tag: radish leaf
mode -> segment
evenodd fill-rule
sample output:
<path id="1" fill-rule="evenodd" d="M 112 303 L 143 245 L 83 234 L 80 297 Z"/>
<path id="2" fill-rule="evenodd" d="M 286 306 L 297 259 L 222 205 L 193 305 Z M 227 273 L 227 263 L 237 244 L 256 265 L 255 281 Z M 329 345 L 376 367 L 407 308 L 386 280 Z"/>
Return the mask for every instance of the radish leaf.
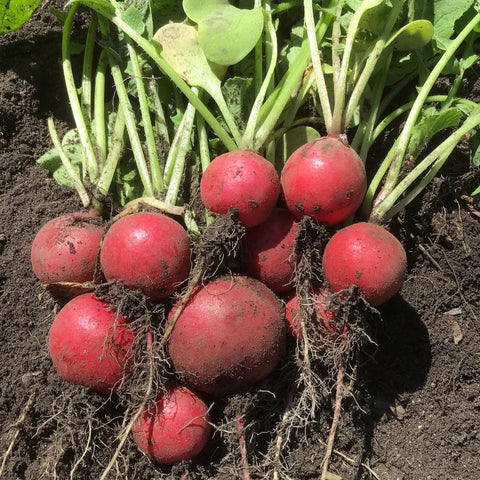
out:
<path id="1" fill-rule="evenodd" d="M 200 2 L 196 0 L 184 0 L 183 5 L 187 16 L 198 24 L 198 37 L 199 43 L 207 59 L 220 65 L 233 65 L 241 61 L 254 47 L 262 34 L 264 22 L 262 9 L 258 8 L 250 10 L 237 8 L 231 5 L 225 0 L 208 0 Z"/>
<path id="2" fill-rule="evenodd" d="M 430 21 L 426 20 L 416 20 L 404 26 L 397 31 L 388 43 L 398 50 L 410 51 L 419 49 L 428 44 L 434 36 L 434 28 Z"/>
<path id="3" fill-rule="evenodd" d="M 8 33 L 17 29 L 27 22 L 42 0 L 0 0 L 0 34 Z"/>

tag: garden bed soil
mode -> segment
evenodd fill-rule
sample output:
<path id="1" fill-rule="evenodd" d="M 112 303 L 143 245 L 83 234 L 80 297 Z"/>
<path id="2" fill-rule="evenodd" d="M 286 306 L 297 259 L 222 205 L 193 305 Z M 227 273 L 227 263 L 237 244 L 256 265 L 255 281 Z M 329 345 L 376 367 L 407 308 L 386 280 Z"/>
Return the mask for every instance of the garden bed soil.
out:
<path id="1" fill-rule="evenodd" d="M 447 167 L 445 179 L 437 181 L 420 202 L 390 225 L 406 245 L 409 271 L 402 292 L 382 307 L 374 356 L 359 367 L 360 386 L 354 397 L 345 400 L 330 470 L 345 479 L 416 480 L 450 480 L 480 476 L 480 255 L 477 247 L 480 236 L 480 214 L 466 196 L 480 176 L 469 170 L 464 152 L 458 151 Z M 48 9 L 63 2 L 45 1 L 25 28 L 0 38 L 0 433 L 0 477 L 6 480 L 53 478 L 98 479 L 114 450 L 123 412 L 122 407 L 60 380 L 50 362 L 46 342 L 49 326 L 59 306 L 41 287 L 30 267 L 30 245 L 40 226 L 53 217 L 81 207 L 72 191 L 59 187 L 47 172 L 35 163 L 37 158 L 51 147 L 46 121 L 52 115 L 62 134 L 72 125 L 60 64 L 61 29 Z M 224 447 L 217 447 L 217 434 L 195 466 L 184 465 L 171 471 L 154 466 L 128 442 L 110 478 L 146 479 L 181 478 L 186 468 L 193 472 L 189 478 L 241 478 L 239 454 L 223 461 L 220 469 L 209 463 L 209 458 L 220 458 Z M 319 479 L 332 408 L 325 407 L 325 418 L 317 421 L 318 434 L 292 444 L 286 459 L 290 476 L 300 480 Z M 466 93 L 473 98 L 477 85 L 466 83 Z M 247 448 L 254 448 L 254 443 L 247 437 Z"/>

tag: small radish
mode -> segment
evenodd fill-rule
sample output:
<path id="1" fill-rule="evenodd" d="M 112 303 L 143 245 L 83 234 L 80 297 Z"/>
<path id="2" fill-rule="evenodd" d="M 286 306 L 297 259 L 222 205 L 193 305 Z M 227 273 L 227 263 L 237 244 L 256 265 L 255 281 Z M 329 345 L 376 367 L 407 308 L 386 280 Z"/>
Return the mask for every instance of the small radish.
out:
<path id="1" fill-rule="evenodd" d="M 332 293 L 327 289 L 323 288 L 312 293 L 313 300 L 315 309 L 319 320 L 328 333 L 335 335 L 343 334 L 343 327 L 341 332 L 339 332 L 339 327 L 335 321 L 335 312 L 327 309 L 327 304 Z M 295 292 L 291 296 L 285 306 L 285 315 L 290 333 L 298 339 L 302 339 L 301 324 L 301 305 L 298 297 Z"/>
<path id="2" fill-rule="evenodd" d="M 196 289 L 175 323 L 168 342 L 168 351 L 176 370 L 190 385 L 199 390 L 215 394 L 229 393 L 254 383 L 264 378 L 275 368 L 284 350 L 286 337 L 286 327 L 280 303 L 275 294 L 259 281 L 243 276 L 224 276 L 216 279 Z M 173 319 L 176 309 L 173 308 L 167 320 L 167 327 Z"/>
<path id="3" fill-rule="evenodd" d="M 288 208 L 296 218 L 300 219 L 304 216 L 310 216 L 315 220 L 327 226 L 337 225 L 346 219 L 356 211 L 360 205 L 366 192 L 367 184 L 366 172 L 361 159 L 354 150 L 344 144 L 337 136 L 327 136 L 312 141 L 295 150 L 287 161 L 283 169 L 281 177 L 282 190 L 285 202 Z"/>
<path id="4" fill-rule="evenodd" d="M 64 282 L 85 283 L 93 280 L 97 256 L 104 229 L 99 218 L 95 214 L 84 212 L 74 212 L 53 219 L 46 223 L 37 233 L 31 247 L 31 257 L 32 267 L 36 276 L 44 283 Z"/>
<path id="5" fill-rule="evenodd" d="M 248 229 L 243 240 L 243 267 L 246 274 L 261 281 L 274 292 L 290 291 L 294 286 L 294 267 L 295 263 L 294 252 L 295 240 L 299 229 L 294 217 L 285 209 L 274 209 L 266 221 L 258 226 Z"/>
<path id="6" fill-rule="evenodd" d="M 173 386 L 169 385 L 166 392 L 159 395 L 156 400 L 141 412 L 140 416 L 134 424 L 132 430 L 133 437 L 141 451 L 154 461 L 163 464 L 172 464 L 193 458 L 199 454 L 206 444 L 210 436 L 211 428 L 207 405 L 199 396 L 186 387 L 177 385 Z"/>
<path id="7" fill-rule="evenodd" d="M 190 270 L 190 241 L 186 231 L 178 222 L 163 214 L 143 212 L 125 216 L 114 223 L 106 233 L 101 249 L 100 258 L 102 269 L 107 280 L 118 280 L 130 288 L 142 290 L 146 295 L 155 300 L 159 300 L 167 297 L 176 290 L 187 277 Z"/>
<path id="8" fill-rule="evenodd" d="M 323 266 L 325 278 L 332 290 L 336 292 L 357 285 L 365 300 L 375 307 L 384 303 L 399 291 L 404 281 L 407 262 L 405 250 L 396 237 L 382 227 L 371 223 L 360 222 L 349 226 L 338 231 L 326 245 L 323 258 Z"/>
<path id="9" fill-rule="evenodd" d="M 204 205 L 214 213 L 225 214 L 231 209 L 238 210 L 239 219 L 247 227 L 258 225 L 266 220 L 276 204 L 280 193 L 280 181 L 277 173 L 273 165 L 263 157 L 250 150 L 242 150 L 223 154 L 214 159 L 207 168 L 202 177 L 200 185 L 201 195 Z"/>
<path id="10" fill-rule="evenodd" d="M 132 350 L 135 334 L 127 325 L 128 320 L 116 313 L 107 302 L 101 301 L 93 293 L 85 293 L 74 298 L 63 307 L 56 317 L 50 329 L 49 336 L 49 349 L 52 360 L 58 373 L 68 382 L 85 386 L 99 393 L 108 394 L 115 392 L 125 375 L 127 375 L 133 363 Z"/>

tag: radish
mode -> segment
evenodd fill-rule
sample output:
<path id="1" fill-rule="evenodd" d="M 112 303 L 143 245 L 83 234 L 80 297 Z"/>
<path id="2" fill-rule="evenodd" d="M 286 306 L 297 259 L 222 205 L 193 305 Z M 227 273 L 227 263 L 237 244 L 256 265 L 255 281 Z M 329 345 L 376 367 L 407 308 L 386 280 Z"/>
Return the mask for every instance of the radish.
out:
<path id="1" fill-rule="evenodd" d="M 53 219 L 46 223 L 38 232 L 34 239 L 31 249 L 31 263 L 35 274 L 43 283 L 66 282 L 82 283 L 92 281 L 94 276 L 97 256 L 100 246 L 101 239 L 104 231 L 99 218 L 94 213 L 80 212 L 74 212 Z"/>
<path id="2" fill-rule="evenodd" d="M 50 329 L 49 336 L 49 351 L 54 365 L 58 373 L 68 382 L 85 386 L 99 393 L 108 394 L 115 392 L 121 383 L 124 376 L 128 374 L 133 363 L 132 350 L 135 334 L 128 326 L 128 319 L 121 316 L 112 309 L 110 304 L 98 299 L 93 293 L 85 293 L 74 298 L 63 307 L 56 317 Z"/>
<path id="3" fill-rule="evenodd" d="M 296 236 L 299 229 L 294 217 L 285 209 L 274 209 L 268 219 L 263 223 L 255 227 L 248 229 L 243 240 L 243 249 L 244 253 L 243 266 L 245 273 L 261 281 L 274 292 L 290 291 L 294 286 L 294 248 Z"/>
<path id="4" fill-rule="evenodd" d="M 196 289 L 175 323 L 168 342 L 168 350 L 172 361 L 178 373 L 192 386 L 202 391 L 215 394 L 229 393 L 261 380 L 275 368 L 284 350 L 286 335 L 286 326 L 282 315 L 281 304 L 272 291 L 259 281 L 243 276 L 224 276 L 216 279 Z M 173 308 L 168 318 L 166 327 L 171 323 L 177 309 Z"/>
<path id="5" fill-rule="evenodd" d="M 335 321 L 335 312 L 327 309 L 327 305 L 332 292 L 325 288 L 313 291 L 312 295 L 316 312 L 321 323 L 328 333 L 335 335 L 345 332 L 339 332 L 339 328 Z M 296 293 L 293 293 L 290 297 L 285 306 L 285 315 L 290 333 L 298 339 L 302 339 L 301 324 L 301 307 L 299 299 Z"/>
<path id="6" fill-rule="evenodd" d="M 323 258 L 323 266 L 325 278 L 329 285 L 335 292 L 357 285 L 365 300 L 375 307 L 384 303 L 399 291 L 405 278 L 407 260 L 405 251 L 399 241 L 389 232 L 382 227 L 376 224 L 361 222 L 349 226 L 338 231 L 326 245 Z"/>
<path id="7" fill-rule="evenodd" d="M 123 283 L 129 288 L 140 289 L 148 296 L 154 300 L 159 300 L 167 297 L 176 290 L 187 277 L 190 269 L 190 243 L 188 235 L 184 229 L 178 222 L 163 214 L 143 212 L 125 216 L 114 223 L 106 233 L 101 250 L 100 257 L 102 269 L 107 280 L 117 280 Z"/>
<path id="8" fill-rule="evenodd" d="M 365 169 L 360 158 L 354 150 L 348 147 L 336 136 L 327 136 L 312 141 L 295 150 L 288 159 L 283 169 L 281 177 L 282 190 L 286 205 L 293 215 L 299 219 L 306 215 L 327 226 L 333 226 L 339 224 L 355 212 L 362 202 L 367 188 L 367 181 Z"/>
<path id="9" fill-rule="evenodd" d="M 201 398 L 191 390 L 184 386 L 176 385 L 170 385 L 165 392 L 160 394 L 155 401 L 142 411 L 140 416 L 134 424 L 132 430 L 133 437 L 140 450 L 152 460 L 162 464 L 172 464 L 193 458 L 199 454 L 206 444 L 210 436 L 211 430 L 210 419 L 207 406 Z"/>
<path id="10" fill-rule="evenodd" d="M 247 227 L 252 227 L 265 221 L 270 214 L 277 202 L 280 192 L 280 181 L 274 166 L 264 158 L 250 150 L 228 152 L 219 156 L 212 161 L 206 169 L 201 179 L 200 188 L 201 195 L 204 205 L 213 212 L 219 214 L 225 214 L 231 209 L 238 210 L 239 219 Z"/>

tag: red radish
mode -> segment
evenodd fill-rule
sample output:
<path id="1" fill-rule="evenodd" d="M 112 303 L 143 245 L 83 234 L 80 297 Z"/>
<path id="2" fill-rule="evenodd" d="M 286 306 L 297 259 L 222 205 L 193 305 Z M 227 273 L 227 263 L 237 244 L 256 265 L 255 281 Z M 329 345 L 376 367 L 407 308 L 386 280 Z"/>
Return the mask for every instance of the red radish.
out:
<path id="1" fill-rule="evenodd" d="M 93 280 L 97 256 L 104 230 L 95 214 L 84 212 L 74 212 L 53 219 L 46 223 L 38 232 L 32 244 L 31 251 L 31 262 L 35 274 L 43 283 L 66 282 L 83 283 Z"/>
<path id="2" fill-rule="evenodd" d="M 274 166 L 264 158 L 250 150 L 244 150 L 225 153 L 214 159 L 203 174 L 200 186 L 201 195 L 204 205 L 214 213 L 225 214 L 231 209 L 237 209 L 240 221 L 247 227 L 258 225 L 266 220 L 277 202 L 280 192 L 280 181 Z"/>
<path id="3" fill-rule="evenodd" d="M 172 464 L 193 458 L 199 454 L 206 444 L 210 436 L 211 428 L 209 421 L 208 407 L 202 399 L 191 390 L 183 386 L 176 385 L 167 387 L 167 391 L 159 395 L 156 400 L 145 409 L 133 426 L 132 431 L 133 437 L 138 446 L 151 460 L 163 464 Z"/>
<path id="4" fill-rule="evenodd" d="M 313 292 L 313 299 L 318 317 L 328 333 L 335 334 L 342 334 L 345 332 L 338 332 L 339 328 L 335 321 L 335 312 L 327 309 L 326 307 L 332 292 L 325 288 Z M 294 293 L 290 297 L 285 306 L 285 314 L 290 333 L 300 340 L 302 338 L 302 334 L 300 326 L 301 318 L 301 308 L 298 296 Z"/>
<path id="5" fill-rule="evenodd" d="M 125 375 L 127 375 L 133 363 L 132 350 L 135 334 L 127 325 L 128 320 L 118 315 L 107 302 L 101 301 L 93 293 L 87 293 L 78 296 L 66 304 L 57 315 L 50 329 L 49 336 L 49 349 L 52 360 L 57 371 L 66 381 L 88 387 L 99 393 L 108 394 L 115 392 Z"/>
<path id="6" fill-rule="evenodd" d="M 365 169 L 360 158 L 354 150 L 344 144 L 337 136 L 327 136 L 312 141 L 295 150 L 287 161 L 283 169 L 281 177 L 282 191 L 287 207 L 298 220 L 304 216 L 310 216 L 315 220 L 327 226 L 337 225 L 346 219 L 356 211 L 362 202 L 367 186 L 367 181 Z"/>
<path id="7" fill-rule="evenodd" d="M 282 314 L 281 304 L 272 291 L 259 281 L 243 276 L 224 276 L 216 279 L 196 289 L 178 318 L 169 338 L 168 349 L 172 361 L 178 373 L 192 386 L 202 391 L 215 394 L 229 393 L 260 380 L 270 373 L 276 366 L 284 350 L 286 335 L 286 326 Z M 176 310 L 173 308 L 168 318 L 167 326 L 172 320 Z"/>
<path id="8" fill-rule="evenodd" d="M 143 212 L 129 215 L 122 218 L 115 222 L 106 233 L 101 250 L 100 258 L 103 271 L 107 280 L 117 280 L 123 283 L 128 287 L 141 289 L 146 295 L 155 300 L 159 300 L 167 297 L 176 290 L 181 283 L 187 278 L 190 268 L 190 243 L 187 233 L 178 222 L 163 214 Z"/>
<path id="9" fill-rule="evenodd" d="M 371 223 L 362 222 L 351 225 L 338 231 L 328 242 L 324 252 L 323 261 L 323 266 L 325 278 L 331 288 L 336 292 L 348 288 L 353 285 L 357 285 L 364 298 L 373 306 L 377 306 L 385 302 L 400 290 L 405 277 L 406 269 L 406 254 L 400 242 L 390 233 L 382 227 Z"/>
<path id="10" fill-rule="evenodd" d="M 274 209 L 266 221 L 258 226 L 248 229 L 243 240 L 243 249 L 244 253 L 243 266 L 246 274 L 261 281 L 274 292 L 290 291 L 294 286 L 294 248 L 296 236 L 299 229 L 294 217 L 285 209 Z"/>

